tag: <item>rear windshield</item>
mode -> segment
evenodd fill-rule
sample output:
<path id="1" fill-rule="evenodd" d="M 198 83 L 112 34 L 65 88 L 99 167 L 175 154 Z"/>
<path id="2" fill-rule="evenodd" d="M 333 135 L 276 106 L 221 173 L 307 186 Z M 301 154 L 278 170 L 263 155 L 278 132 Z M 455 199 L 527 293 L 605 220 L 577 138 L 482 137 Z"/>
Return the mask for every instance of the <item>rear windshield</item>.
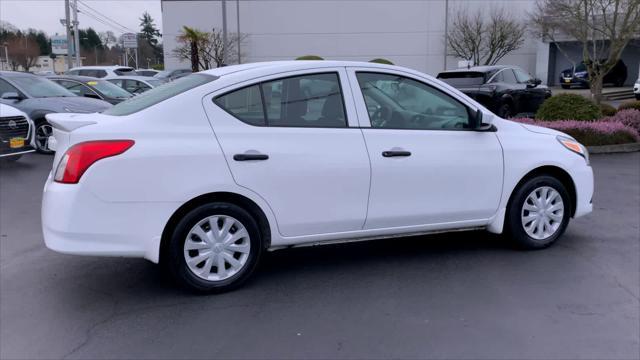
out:
<path id="1" fill-rule="evenodd" d="M 197 87 L 215 80 L 218 77 L 211 75 L 199 73 L 187 76 L 174 81 L 152 89 L 131 98 L 114 106 L 103 112 L 105 114 L 119 116 L 127 115 L 138 112 L 179 94 Z"/>
<path id="2" fill-rule="evenodd" d="M 446 72 L 438 74 L 437 78 L 453 86 L 475 86 L 484 84 L 485 80 L 485 74 L 481 72 L 465 71 L 457 72 Z"/>

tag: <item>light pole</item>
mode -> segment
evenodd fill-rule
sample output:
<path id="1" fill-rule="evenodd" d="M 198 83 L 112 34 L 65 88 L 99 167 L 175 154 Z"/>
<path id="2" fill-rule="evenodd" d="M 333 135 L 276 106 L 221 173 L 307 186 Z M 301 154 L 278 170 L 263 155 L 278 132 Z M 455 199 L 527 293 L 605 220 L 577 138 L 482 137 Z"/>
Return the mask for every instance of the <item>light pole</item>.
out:
<path id="1" fill-rule="evenodd" d="M 237 25 L 237 56 L 238 64 L 242 63 L 241 62 L 241 50 L 240 48 L 241 44 L 240 23 L 240 0 L 236 0 L 236 5 Z"/>
<path id="2" fill-rule="evenodd" d="M 5 41 L 3 45 L 4 45 L 5 54 L 6 68 L 8 71 L 9 69 L 9 65 L 8 48 L 8 42 Z"/>
<path id="3" fill-rule="evenodd" d="M 222 56 L 223 60 L 223 65 L 226 65 L 227 59 L 227 44 L 228 46 L 227 37 L 227 19 L 226 4 L 226 0 L 221 0 L 222 6 L 222 27 L 223 43 L 222 48 L 223 52 Z"/>
<path id="4" fill-rule="evenodd" d="M 449 0 L 445 0 L 445 29 L 444 50 L 444 59 L 443 63 L 444 65 L 444 69 L 442 70 L 446 71 L 447 69 L 447 60 L 448 40 L 448 26 L 449 6 Z"/>

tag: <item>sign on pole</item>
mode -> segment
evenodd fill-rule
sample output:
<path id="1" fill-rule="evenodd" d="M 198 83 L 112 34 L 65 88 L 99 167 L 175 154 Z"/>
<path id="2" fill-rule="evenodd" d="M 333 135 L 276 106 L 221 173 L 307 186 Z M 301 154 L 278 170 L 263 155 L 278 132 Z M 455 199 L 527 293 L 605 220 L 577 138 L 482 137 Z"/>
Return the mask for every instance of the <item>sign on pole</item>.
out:
<path id="1" fill-rule="evenodd" d="M 122 35 L 123 47 L 126 48 L 136 48 L 138 47 L 137 40 L 137 34 L 131 33 L 126 33 Z"/>
<path id="2" fill-rule="evenodd" d="M 51 39 L 52 53 L 58 55 L 65 55 L 67 54 L 68 44 L 67 37 L 63 35 L 55 35 L 51 37 Z"/>

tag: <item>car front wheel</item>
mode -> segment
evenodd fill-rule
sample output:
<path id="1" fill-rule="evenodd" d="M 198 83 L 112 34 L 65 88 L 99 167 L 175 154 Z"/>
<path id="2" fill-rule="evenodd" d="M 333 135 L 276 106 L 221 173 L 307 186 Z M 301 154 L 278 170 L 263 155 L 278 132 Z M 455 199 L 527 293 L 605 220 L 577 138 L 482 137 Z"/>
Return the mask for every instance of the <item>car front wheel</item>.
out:
<path id="1" fill-rule="evenodd" d="M 244 209 L 234 204 L 221 202 L 217 202 L 200 206 L 187 213 L 176 225 L 170 240 L 167 266 L 174 279 L 187 288 L 198 292 L 213 293 L 228 291 L 237 287 L 249 278 L 255 269 L 263 251 L 262 237 L 255 219 Z"/>
<path id="2" fill-rule="evenodd" d="M 53 129 L 51 125 L 47 122 L 43 120 L 36 125 L 35 136 L 35 140 L 36 148 L 37 152 L 44 154 L 50 154 L 55 153 L 49 147 L 49 137 L 53 135 Z"/>
<path id="3" fill-rule="evenodd" d="M 529 249 L 541 249 L 550 246 L 563 234 L 568 224 L 572 209 L 568 192 L 563 184 L 554 177 L 543 175 L 528 180 L 515 190 L 507 210 L 507 216 L 505 225 L 507 234 L 522 248 Z"/>

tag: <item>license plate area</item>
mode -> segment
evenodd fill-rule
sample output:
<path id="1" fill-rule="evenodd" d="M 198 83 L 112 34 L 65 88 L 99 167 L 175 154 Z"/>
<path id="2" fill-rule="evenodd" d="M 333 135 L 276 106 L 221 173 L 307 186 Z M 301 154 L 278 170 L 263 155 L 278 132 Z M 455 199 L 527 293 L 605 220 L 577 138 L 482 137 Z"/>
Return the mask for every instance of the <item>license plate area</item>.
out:
<path id="1" fill-rule="evenodd" d="M 9 147 L 12 149 L 16 149 L 21 148 L 25 146 L 25 139 L 20 137 L 14 137 L 9 140 Z"/>

